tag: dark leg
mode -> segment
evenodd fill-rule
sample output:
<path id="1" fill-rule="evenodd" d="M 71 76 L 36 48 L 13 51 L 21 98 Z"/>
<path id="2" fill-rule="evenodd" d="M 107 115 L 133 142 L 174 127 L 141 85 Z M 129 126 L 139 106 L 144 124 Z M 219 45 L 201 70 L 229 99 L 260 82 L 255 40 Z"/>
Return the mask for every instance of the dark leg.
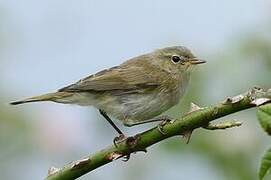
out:
<path id="1" fill-rule="evenodd" d="M 102 111 L 104 110 L 99 109 L 100 114 L 110 123 L 113 128 L 117 131 L 119 135 L 123 135 L 122 131 L 117 127 L 106 113 L 107 112 Z"/>
<path id="2" fill-rule="evenodd" d="M 115 146 L 116 147 L 117 147 L 117 143 L 121 142 L 127 139 L 126 138 L 125 136 L 119 128 L 117 127 L 106 113 L 106 112 L 100 109 L 99 110 L 100 114 L 109 122 L 114 129 L 118 132 L 119 136 L 114 138 L 113 142 Z M 124 159 L 123 161 L 127 162 L 130 158 L 130 154 L 127 155 L 123 157 Z"/>

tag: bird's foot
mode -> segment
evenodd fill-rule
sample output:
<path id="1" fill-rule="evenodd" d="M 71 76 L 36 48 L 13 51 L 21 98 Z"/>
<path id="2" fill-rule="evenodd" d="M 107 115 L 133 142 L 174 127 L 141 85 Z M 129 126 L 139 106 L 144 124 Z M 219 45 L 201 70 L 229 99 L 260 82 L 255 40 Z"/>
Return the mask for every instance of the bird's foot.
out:
<path id="1" fill-rule="evenodd" d="M 126 140 L 128 138 L 123 134 L 119 134 L 119 136 L 115 137 L 113 141 L 114 144 L 117 149 L 118 145 L 118 144 Z"/>
<path id="2" fill-rule="evenodd" d="M 129 138 L 127 137 L 123 134 L 120 134 L 120 135 L 114 138 L 113 142 L 115 147 L 118 148 L 118 144 L 127 140 Z M 123 162 L 127 162 L 130 158 L 131 153 L 127 154 L 121 157 L 124 158 L 122 160 Z"/>
<path id="3" fill-rule="evenodd" d="M 120 134 L 120 135 L 114 138 L 113 142 L 115 147 L 118 148 L 118 144 L 123 142 L 126 141 L 126 142 L 129 146 L 130 141 L 131 142 L 135 140 L 131 137 L 127 137 L 123 134 Z M 129 154 L 124 155 L 121 157 L 123 162 L 126 162 L 130 159 L 131 153 L 127 153 Z"/>
<path id="4" fill-rule="evenodd" d="M 166 124 L 171 123 L 171 124 L 175 122 L 175 119 L 174 119 L 170 117 L 166 116 L 161 118 L 162 122 L 158 124 L 157 128 L 159 132 L 163 135 L 166 135 L 166 132 L 164 132 L 163 128 Z"/>
<path id="5" fill-rule="evenodd" d="M 115 147 L 118 148 L 118 144 L 121 143 L 125 143 L 125 145 L 126 145 L 128 149 L 125 153 L 126 154 L 123 154 L 119 157 L 117 158 L 122 158 L 122 161 L 126 162 L 130 159 L 131 155 L 131 153 L 142 152 L 148 153 L 146 152 L 148 151 L 144 148 L 145 149 L 139 149 L 135 150 L 134 148 L 137 146 L 138 140 L 138 135 L 130 137 L 126 137 L 125 135 L 121 134 L 121 135 L 115 138 L 114 141 Z"/>
<path id="6" fill-rule="evenodd" d="M 131 153 L 128 154 L 122 157 L 122 161 L 124 162 L 128 162 L 131 156 Z"/>

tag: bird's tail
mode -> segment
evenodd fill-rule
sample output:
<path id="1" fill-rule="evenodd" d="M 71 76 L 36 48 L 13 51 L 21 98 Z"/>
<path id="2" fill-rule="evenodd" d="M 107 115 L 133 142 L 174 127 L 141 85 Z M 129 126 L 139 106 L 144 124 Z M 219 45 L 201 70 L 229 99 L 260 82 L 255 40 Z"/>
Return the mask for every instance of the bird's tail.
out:
<path id="1" fill-rule="evenodd" d="M 52 101 L 56 102 L 60 99 L 66 99 L 64 98 L 69 97 L 73 95 L 73 93 L 63 92 L 56 92 L 54 93 L 50 93 L 38 96 L 28 98 L 23 100 L 11 102 L 10 104 L 13 105 L 17 105 L 27 103 L 33 102 L 48 101 Z"/>

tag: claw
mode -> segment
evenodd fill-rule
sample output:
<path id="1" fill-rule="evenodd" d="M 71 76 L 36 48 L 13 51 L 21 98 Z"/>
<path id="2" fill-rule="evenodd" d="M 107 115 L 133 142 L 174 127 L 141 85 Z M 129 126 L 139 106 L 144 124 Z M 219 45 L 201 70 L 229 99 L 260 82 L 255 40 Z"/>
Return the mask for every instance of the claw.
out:
<path id="1" fill-rule="evenodd" d="M 128 162 L 130 158 L 131 154 L 130 154 L 123 156 L 122 162 L 123 161 L 124 162 Z"/>
<path id="2" fill-rule="evenodd" d="M 141 151 L 146 153 L 148 151 L 145 149 L 141 149 L 136 151 L 133 149 L 137 144 L 138 140 L 138 136 L 127 137 L 123 134 L 121 134 L 117 137 L 113 139 L 115 140 L 113 141 L 116 148 L 118 148 L 118 143 L 120 143 L 125 142 L 128 148 L 127 152 L 124 152 L 126 153 L 119 155 L 121 156 L 117 156 L 117 158 L 122 158 L 123 163 L 124 162 L 126 162 L 130 159 L 131 153 L 135 153 Z"/>
<path id="3" fill-rule="evenodd" d="M 135 140 L 131 137 L 127 137 L 123 134 L 118 135 L 120 136 L 114 138 L 113 142 L 115 147 L 118 148 L 118 144 L 122 142 L 127 141 L 127 143 L 130 143 L 128 142 L 133 143 L 131 142 Z M 126 162 L 130 159 L 131 153 L 126 154 L 128 155 L 124 155 L 121 157 L 123 162 Z"/>
<path id="4" fill-rule="evenodd" d="M 167 117 L 163 119 L 161 123 L 158 124 L 157 128 L 159 132 L 163 135 L 166 135 L 166 132 L 164 132 L 163 127 L 164 126 L 168 123 L 174 123 L 175 119 L 172 119 Z"/>

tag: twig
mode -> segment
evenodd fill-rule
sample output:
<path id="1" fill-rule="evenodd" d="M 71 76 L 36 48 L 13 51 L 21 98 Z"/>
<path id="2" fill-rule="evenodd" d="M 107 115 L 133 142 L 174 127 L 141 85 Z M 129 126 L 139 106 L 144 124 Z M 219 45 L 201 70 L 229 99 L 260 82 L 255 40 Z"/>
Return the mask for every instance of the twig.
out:
<path id="1" fill-rule="evenodd" d="M 69 164 L 60 169 L 54 168 L 50 168 L 48 175 L 46 179 L 49 180 L 72 180 L 115 160 L 130 154 L 131 153 L 141 151 L 145 151 L 146 148 L 167 138 L 172 137 L 178 135 L 184 135 L 188 133 L 186 132 L 191 132 L 195 129 L 208 126 L 210 122 L 224 116 L 240 111 L 264 104 L 271 101 L 271 89 L 267 90 L 264 90 L 260 88 L 252 88 L 249 92 L 230 98 L 228 98 L 224 101 L 216 105 L 208 107 L 195 109 L 187 114 L 171 123 L 168 123 L 162 127 L 165 134 L 160 133 L 156 127 L 149 130 L 128 138 L 124 141 L 119 144 L 117 148 L 113 145 L 110 146 L 87 157 Z"/>

